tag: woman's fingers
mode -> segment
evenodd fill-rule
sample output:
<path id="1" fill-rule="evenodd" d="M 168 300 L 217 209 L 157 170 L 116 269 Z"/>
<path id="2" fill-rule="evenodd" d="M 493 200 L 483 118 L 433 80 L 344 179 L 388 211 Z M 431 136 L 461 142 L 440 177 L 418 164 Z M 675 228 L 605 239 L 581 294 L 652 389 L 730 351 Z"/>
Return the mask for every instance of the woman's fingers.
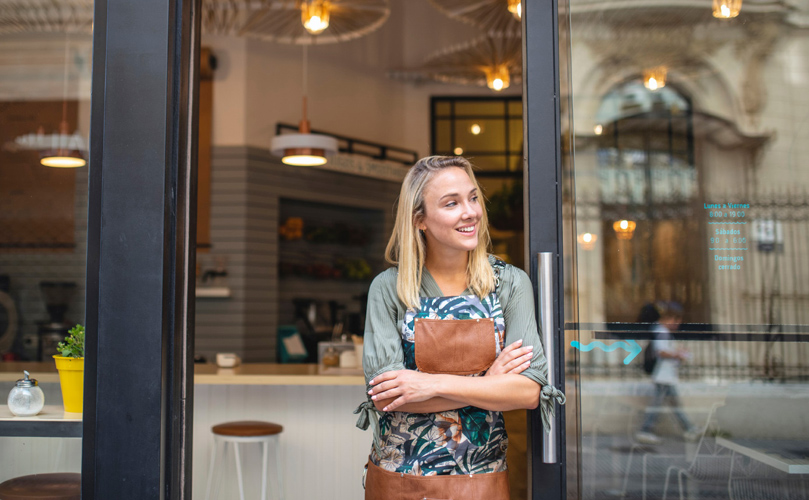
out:
<path id="1" fill-rule="evenodd" d="M 508 362 L 504 367 L 504 368 L 508 374 L 515 370 L 519 368 L 526 363 L 530 364 L 534 353 L 530 350 L 527 352 L 522 354 Z M 524 370 L 524 368 L 521 368 L 518 373 Z"/>

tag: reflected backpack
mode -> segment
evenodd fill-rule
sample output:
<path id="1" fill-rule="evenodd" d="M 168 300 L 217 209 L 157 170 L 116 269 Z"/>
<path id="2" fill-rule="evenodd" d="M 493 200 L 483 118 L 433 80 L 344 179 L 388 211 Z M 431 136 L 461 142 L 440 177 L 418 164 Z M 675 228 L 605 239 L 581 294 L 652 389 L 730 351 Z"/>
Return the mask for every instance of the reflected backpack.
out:
<path id="1" fill-rule="evenodd" d="M 643 365 L 644 372 L 651 375 L 652 374 L 657 363 L 658 359 L 657 355 L 653 346 L 653 341 L 650 340 L 647 344 L 646 348 L 644 352 Z"/>

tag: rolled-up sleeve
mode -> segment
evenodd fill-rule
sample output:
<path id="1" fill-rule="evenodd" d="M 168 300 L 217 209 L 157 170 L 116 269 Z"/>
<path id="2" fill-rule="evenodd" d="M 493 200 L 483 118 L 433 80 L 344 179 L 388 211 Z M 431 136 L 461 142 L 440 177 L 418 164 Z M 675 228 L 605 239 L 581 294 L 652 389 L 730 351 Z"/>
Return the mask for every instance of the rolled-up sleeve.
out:
<path id="1" fill-rule="evenodd" d="M 404 360 L 400 334 L 397 327 L 398 317 L 398 298 L 396 294 L 396 274 L 395 269 L 389 269 L 376 277 L 372 283 L 369 290 L 364 338 L 363 355 L 363 367 L 365 378 L 367 384 L 374 378 L 385 372 L 404 369 Z"/>
<path id="2" fill-rule="evenodd" d="M 540 407 L 542 415 L 543 424 L 547 430 L 554 412 L 554 402 L 565 404 L 565 398 L 562 392 L 548 384 L 547 376 L 548 372 L 548 365 L 535 317 L 534 310 L 533 288 L 530 279 L 526 273 L 520 269 L 508 265 L 504 271 L 502 297 L 505 303 L 503 312 L 506 326 L 506 346 L 518 340 L 523 340 L 523 346 L 533 346 L 533 356 L 530 366 L 520 374 L 541 385 Z"/>

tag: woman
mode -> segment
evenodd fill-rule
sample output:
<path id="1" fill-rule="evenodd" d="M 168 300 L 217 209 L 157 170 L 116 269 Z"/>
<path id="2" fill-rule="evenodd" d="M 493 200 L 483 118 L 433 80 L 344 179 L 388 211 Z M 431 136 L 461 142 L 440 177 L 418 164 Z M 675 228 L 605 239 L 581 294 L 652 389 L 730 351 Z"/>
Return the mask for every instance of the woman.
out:
<path id="1" fill-rule="evenodd" d="M 487 254 L 490 243 L 485 207 L 469 161 L 461 157 L 434 157 L 421 159 L 409 170 L 401 189 L 394 230 L 386 250 L 386 259 L 395 266 L 376 276 L 369 290 L 363 362 L 370 400 L 359 407 L 358 427 L 367 428 L 371 416 L 375 414 L 374 439 L 365 479 L 366 500 L 412 500 L 425 498 L 505 500 L 509 498 L 506 464 L 507 438 L 501 411 L 541 407 L 545 426 L 553 411 L 553 400 L 564 403 L 564 395 L 546 383 L 547 365 L 537 331 L 530 280 L 525 273 Z"/>

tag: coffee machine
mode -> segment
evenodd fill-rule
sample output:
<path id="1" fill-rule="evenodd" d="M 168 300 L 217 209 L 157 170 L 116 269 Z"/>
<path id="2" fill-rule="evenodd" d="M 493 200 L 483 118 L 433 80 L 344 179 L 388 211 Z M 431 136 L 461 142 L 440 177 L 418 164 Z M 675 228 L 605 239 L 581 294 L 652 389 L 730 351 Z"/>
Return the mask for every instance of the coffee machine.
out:
<path id="1" fill-rule="evenodd" d="M 68 334 L 69 329 L 75 326 L 65 318 L 68 308 L 76 288 L 76 283 L 70 282 L 41 281 L 40 287 L 49 317 L 47 321 L 39 323 L 38 328 L 39 345 L 38 352 L 38 360 L 43 361 L 51 359 L 53 355 L 60 354 L 57 347 L 58 343 L 63 342 Z"/>

